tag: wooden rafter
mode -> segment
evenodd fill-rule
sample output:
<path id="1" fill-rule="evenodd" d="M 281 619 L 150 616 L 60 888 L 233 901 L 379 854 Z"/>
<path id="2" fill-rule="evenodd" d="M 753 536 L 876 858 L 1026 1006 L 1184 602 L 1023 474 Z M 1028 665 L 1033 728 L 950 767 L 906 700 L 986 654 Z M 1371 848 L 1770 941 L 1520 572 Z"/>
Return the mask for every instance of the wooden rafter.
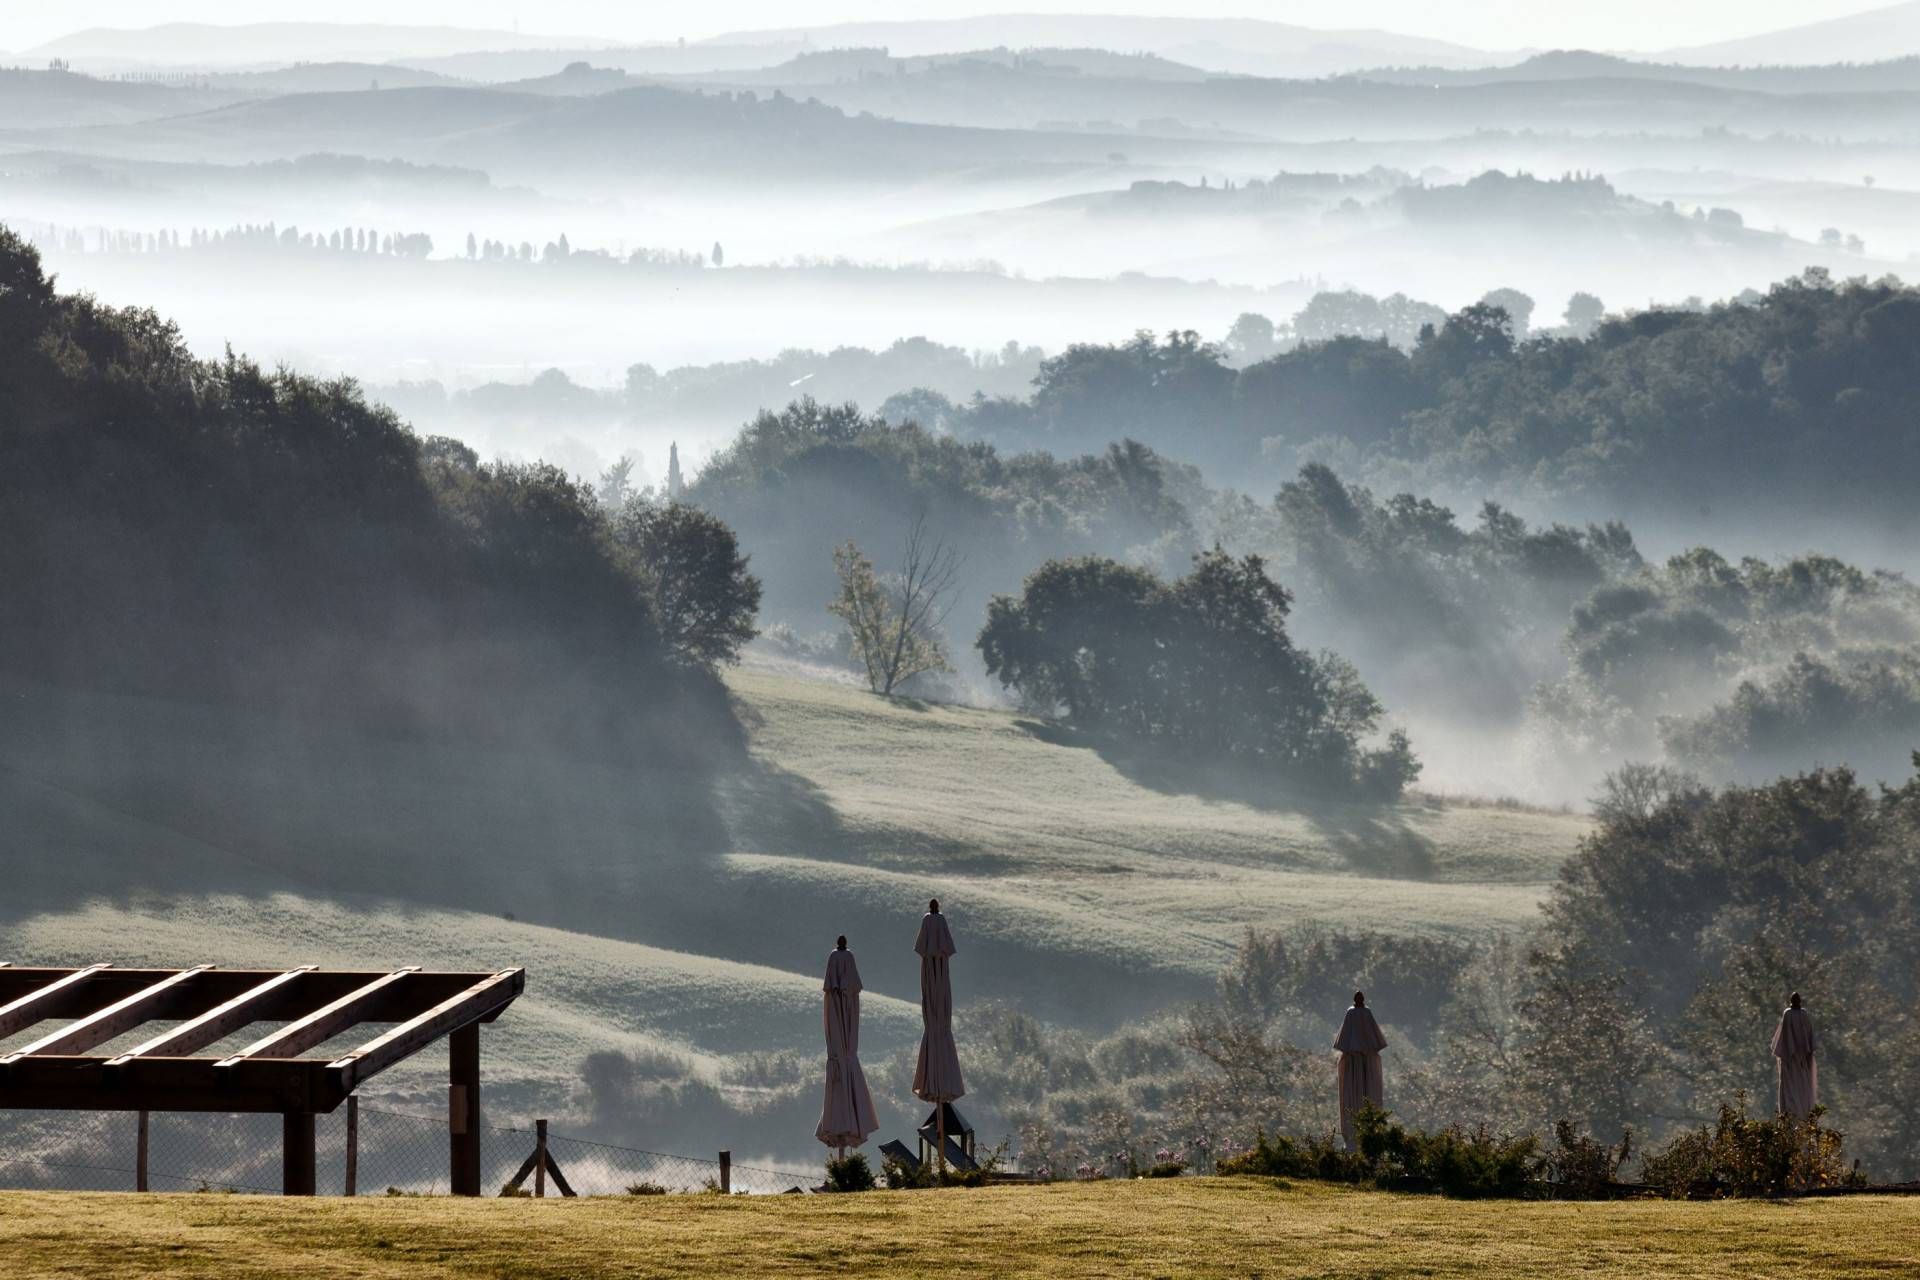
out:
<path id="1" fill-rule="evenodd" d="M 153 1017 L 157 1005 L 178 987 L 212 967 L 203 965 L 176 972 L 124 998 L 75 1021 L 19 1050 L 0 1058 L 0 1065 L 9 1064 L 21 1058 L 36 1055 L 75 1055 L 112 1040 Z"/>
<path id="2" fill-rule="evenodd" d="M 243 1027 L 262 1018 L 262 1005 L 271 997 L 284 993 L 289 984 L 314 970 L 315 966 L 307 965 L 283 972 L 243 992 L 220 1005 L 149 1040 L 109 1061 L 108 1066 L 119 1067 L 144 1056 L 184 1056 L 217 1042 Z"/>
<path id="3" fill-rule="evenodd" d="M 215 1064 L 216 1069 L 229 1069 L 241 1063 L 263 1059 L 295 1058 L 352 1026 L 367 1020 L 368 1009 L 393 985 L 418 972 L 418 966 L 407 966 L 388 973 L 350 992 L 320 1009 L 294 1021 Z"/>
<path id="4" fill-rule="evenodd" d="M 524 970 L 485 972 L 324 970 L 308 966 L 287 969 L 143 968 L 96 964 L 81 968 L 0 965 L 0 1035 L 35 1042 L 0 1058 L 0 1109 L 278 1113 L 297 1116 L 329 1113 L 347 1101 L 358 1083 L 445 1037 L 455 1098 L 464 1100 L 464 1127 L 451 1126 L 456 1188 L 471 1193 L 478 1184 L 479 1024 L 498 1018 L 524 989 Z M 371 1040 L 333 1061 L 313 1054 L 363 1023 Z M 213 1048 L 254 1023 L 269 1032 L 231 1055 Z M 133 1049 L 110 1049 L 124 1036 Z"/>
<path id="5" fill-rule="evenodd" d="M 40 988 L 29 993 L 0 1008 L 0 1037 L 9 1036 L 22 1029 L 55 1014 L 51 1011 L 58 1007 L 57 997 L 84 984 L 95 974 L 111 966 L 104 964 L 96 964 L 69 973 Z"/>
<path id="6" fill-rule="evenodd" d="M 343 1083 L 347 1090 L 449 1033 L 479 1021 L 510 1003 L 524 987 L 524 969 L 511 969 L 498 972 L 328 1064 L 329 1069 L 344 1072 Z"/>

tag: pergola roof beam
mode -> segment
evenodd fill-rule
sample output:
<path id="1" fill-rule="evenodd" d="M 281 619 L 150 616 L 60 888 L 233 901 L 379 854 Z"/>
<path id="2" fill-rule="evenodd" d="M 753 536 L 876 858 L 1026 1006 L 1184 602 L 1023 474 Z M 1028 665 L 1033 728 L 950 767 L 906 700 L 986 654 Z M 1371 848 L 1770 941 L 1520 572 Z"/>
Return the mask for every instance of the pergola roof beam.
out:
<path id="1" fill-rule="evenodd" d="M 0 1037 L 8 1036 L 36 1022 L 58 1015 L 55 1011 L 59 1006 L 57 999 L 63 992 L 70 992 L 109 965 L 95 964 L 85 968 L 76 970 L 5 1005 L 0 1007 Z"/>
<path id="2" fill-rule="evenodd" d="M 269 1009 L 262 1007 L 273 995 L 285 993 L 288 984 L 313 971 L 316 966 L 306 965 L 283 972 L 245 991 L 195 1018 L 181 1024 L 110 1060 L 107 1066 L 118 1067 L 146 1055 L 177 1057 L 189 1055 L 224 1038 L 243 1027 L 262 1020 Z"/>
<path id="3" fill-rule="evenodd" d="M 229 1068 L 243 1062 L 267 1058 L 294 1058 L 354 1025 L 369 1020 L 368 1013 L 392 985 L 418 972 L 418 966 L 408 966 L 385 974 L 246 1047 L 216 1064 L 216 1068 Z"/>
<path id="4" fill-rule="evenodd" d="M 328 1064 L 330 1069 L 344 1072 L 343 1084 L 347 1090 L 454 1030 L 480 1021 L 510 1003 L 524 987 L 525 969 L 502 970 Z"/>
<path id="5" fill-rule="evenodd" d="M 156 1006 L 178 987 L 212 967 L 202 965 L 179 971 L 124 998 L 75 1021 L 17 1051 L 0 1058 L 0 1066 L 31 1055 L 74 1055 L 111 1040 L 154 1017 Z"/>

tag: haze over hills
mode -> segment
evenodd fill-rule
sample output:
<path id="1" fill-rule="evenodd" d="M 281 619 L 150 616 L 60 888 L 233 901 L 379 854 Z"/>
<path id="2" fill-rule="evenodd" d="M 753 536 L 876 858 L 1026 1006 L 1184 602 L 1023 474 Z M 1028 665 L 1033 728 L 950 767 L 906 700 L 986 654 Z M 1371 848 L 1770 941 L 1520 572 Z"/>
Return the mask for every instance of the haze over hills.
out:
<path id="1" fill-rule="evenodd" d="M 1884 62 L 1750 68 L 1564 50 L 1536 55 L 1249 20 L 1031 15 L 745 31 L 671 48 L 479 29 L 308 23 L 81 33 L 35 54 L 80 67 L 0 73 L 0 760 L 0 961 L 528 965 L 529 991 L 490 1051 L 489 1106 L 637 1149 L 818 1155 L 820 954 L 841 931 L 862 951 L 871 1072 L 890 1138 L 903 1129 L 918 1008 L 910 925 L 934 893 L 954 914 L 968 1114 L 1030 1168 L 1094 1168 L 1136 1137 L 1151 1150 L 1332 1128 L 1323 1051 L 1354 988 L 1383 993 L 1397 1121 L 1429 1132 L 1534 1134 L 1654 1147 L 1768 1086 L 1777 989 L 1811 988 L 1845 1046 L 1821 1070 L 1850 1153 L 1903 1178 L 1920 1172 L 1920 1060 L 1920 910 L 1888 887 L 1920 883 L 1920 549 L 1920 290 L 1899 282 L 1920 263 L 1920 57 L 1882 29 Z M 431 1071 L 383 1083 L 423 1107 L 446 1096 Z M 1 1130 L 0 1187 L 23 1144 Z"/>
<path id="2" fill-rule="evenodd" d="M 1583 50 L 1560 50 L 1537 54 L 1511 65 L 1461 69 L 1438 67 L 1380 67 L 1352 73 L 1356 79 L 1437 87 L 1507 82 L 1624 79 L 1681 82 L 1768 93 L 1838 93 L 1920 89 L 1920 55 L 1889 56 L 1880 61 L 1806 62 L 1759 66 L 1725 66 L 1664 62 Z"/>
<path id="3" fill-rule="evenodd" d="M 1730 66 L 1786 66 L 1849 62 L 1865 63 L 1920 54 L 1920 0 L 1907 0 L 1887 7 L 1738 39 L 1666 50 L 1659 55 L 1672 61 Z"/>
<path id="4" fill-rule="evenodd" d="M 240 24 L 166 23 L 144 28 L 88 28 L 20 52 L 19 56 L 36 60 L 63 59 L 85 69 L 113 70 L 141 66 L 203 68 L 272 66 L 311 61 L 356 61 L 379 62 L 412 57 L 430 58 L 480 50 L 604 47 L 618 42 L 582 37 L 554 36 L 443 26 L 411 26 L 392 24 L 353 24 L 311 21 Z"/>
<path id="5" fill-rule="evenodd" d="M 1914 91 L 1779 92 L 1665 75 L 1653 68 L 1618 75 L 1603 61 L 1590 74 L 1461 78 L 1437 85 L 1406 78 L 1343 77 L 1332 81 L 1243 77 L 1138 77 L 1121 64 L 1084 67 L 1045 49 L 1012 58 L 987 57 L 940 61 L 885 58 L 877 52 L 811 56 L 752 74 L 692 76 L 697 83 L 728 89 L 781 90 L 859 112 L 928 123 L 971 123 L 1018 129 L 1072 125 L 1087 129 L 1169 135 L 1236 136 L 1298 142 L 1434 138 L 1521 126 L 1544 133 L 1674 135 L 1736 129 L 1757 134 L 1802 133 L 1850 139 L 1903 137 L 1920 123 L 1920 95 Z"/>
<path id="6" fill-rule="evenodd" d="M 268 160 L 317 151 L 343 151 L 372 156 L 482 167 L 499 180 L 549 179 L 587 183 L 647 177 L 681 184 L 714 177 L 780 176 L 797 181 L 909 183 L 944 175 L 1011 173 L 1043 165 L 1113 166 L 1116 147 L 1126 145 L 1123 161 L 1223 164 L 1246 148 L 1129 138 L 1124 144 L 1095 135 L 930 125 L 848 114 L 822 104 L 644 86 L 576 97 L 488 88 L 434 87 L 284 96 L 117 129 L 49 131 L 39 135 L 42 147 L 180 161 Z"/>
<path id="7" fill-rule="evenodd" d="M 920 56 L 993 48 L 1102 48 L 1120 52 L 1147 52 L 1214 71 L 1264 75 L 1317 77 L 1374 65 L 1411 62 L 1454 66 L 1481 65 L 1499 56 L 1443 41 L 1376 30 L 1324 30 L 1264 20 L 1083 15 L 1003 14 L 968 18 L 862 22 L 727 33 L 706 42 L 717 45 L 798 42 L 818 49 L 883 47 L 896 56 Z"/>

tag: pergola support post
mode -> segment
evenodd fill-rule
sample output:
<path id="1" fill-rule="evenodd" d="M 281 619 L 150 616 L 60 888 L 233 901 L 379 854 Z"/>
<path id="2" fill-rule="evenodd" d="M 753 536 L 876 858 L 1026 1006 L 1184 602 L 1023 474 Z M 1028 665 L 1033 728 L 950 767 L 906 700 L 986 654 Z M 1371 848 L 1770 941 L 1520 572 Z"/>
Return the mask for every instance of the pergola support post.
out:
<path id="1" fill-rule="evenodd" d="M 480 1097 L 480 1063 L 479 1024 L 471 1023 L 452 1032 L 449 1037 L 450 1188 L 455 1196 L 477 1196 L 481 1194 Z"/>
<path id="2" fill-rule="evenodd" d="M 316 1192 L 316 1162 L 315 1115 L 311 1112 L 283 1112 L 283 1194 L 290 1196 L 313 1196 Z"/>
<path id="3" fill-rule="evenodd" d="M 345 1162 L 343 1194 L 348 1197 L 357 1196 L 358 1139 L 359 1135 L 358 1112 L 358 1094 L 347 1098 Z"/>
<path id="4" fill-rule="evenodd" d="M 136 1174 L 136 1191 L 146 1193 L 149 1189 L 149 1139 L 150 1133 L 149 1112 L 141 1109 L 138 1113 L 137 1128 Z"/>

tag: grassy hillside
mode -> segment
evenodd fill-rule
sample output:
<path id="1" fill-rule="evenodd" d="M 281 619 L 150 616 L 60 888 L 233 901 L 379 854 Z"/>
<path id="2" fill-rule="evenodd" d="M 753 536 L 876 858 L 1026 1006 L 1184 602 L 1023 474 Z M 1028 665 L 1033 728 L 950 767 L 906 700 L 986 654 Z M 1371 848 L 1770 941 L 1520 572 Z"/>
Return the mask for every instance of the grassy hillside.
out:
<path id="1" fill-rule="evenodd" d="M 1469 1202 L 1224 1180 L 1180 1180 L 851 1196 L 673 1197 L 580 1201 L 385 1199 L 286 1201 L 259 1197 L 0 1194 L 0 1244 L 14 1273 L 107 1276 L 521 1277 L 943 1274 L 960 1260 L 978 1275 L 1061 1277 L 1128 1275 L 1539 1277 L 1864 1277 L 1896 1274 L 1910 1267 L 1920 1199 L 1863 1197 L 1796 1203 L 1639 1203 L 1608 1204 Z"/>
<path id="2" fill-rule="evenodd" d="M 810 1059 L 818 1037 L 817 966 L 838 931 L 851 935 L 869 988 L 865 1056 L 876 1064 L 911 1044 L 919 1026 L 911 937 L 926 897 L 941 896 L 960 936 L 959 1005 L 994 999 L 1061 1021 L 1100 1027 L 1204 992 L 1244 929 L 1319 921 L 1354 930 L 1462 938 L 1523 925 L 1586 823 L 1578 816 L 1415 802 L 1381 811 L 1335 807 L 1313 812 L 1205 797 L 1014 713 L 882 701 L 840 682 L 756 667 L 728 678 L 749 738 L 744 763 L 721 776 L 641 774 L 541 753 L 342 734 L 159 700 L 22 686 L 4 690 L 10 714 L 0 736 L 0 871 L 14 888 L 0 905 L 0 957 L 19 962 L 528 966 L 529 994 L 489 1035 L 489 1076 L 505 1108 L 554 1111 L 594 1049 L 671 1055 L 711 1079 L 743 1055 L 794 1048 Z M 431 1098 L 440 1086 L 426 1066 L 383 1086 Z"/>

